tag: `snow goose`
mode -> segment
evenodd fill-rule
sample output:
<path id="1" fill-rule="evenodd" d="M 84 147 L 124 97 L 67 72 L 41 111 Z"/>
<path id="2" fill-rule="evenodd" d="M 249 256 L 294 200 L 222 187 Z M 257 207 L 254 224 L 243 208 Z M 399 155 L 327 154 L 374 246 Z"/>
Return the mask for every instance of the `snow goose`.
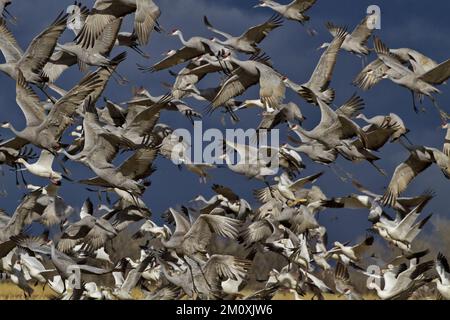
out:
<path id="1" fill-rule="evenodd" d="M 406 300 L 420 287 L 429 282 L 429 280 L 425 277 L 424 273 L 431 269 L 434 263 L 432 260 L 418 265 L 414 264 L 408 267 L 406 264 L 402 264 L 396 267 L 390 266 L 390 268 L 383 270 L 384 286 L 382 290 L 379 285 L 374 281 L 368 283 L 367 287 L 372 290 L 376 290 L 378 296 L 384 300 Z"/>
<path id="2" fill-rule="evenodd" d="M 19 158 L 17 161 L 17 163 L 24 165 L 27 171 L 28 171 L 34 175 L 44 178 L 47 178 L 56 183 L 62 179 L 62 173 L 56 172 L 52 169 L 52 165 L 55 158 L 53 154 L 46 150 L 42 150 L 38 161 L 33 164 L 29 164 L 25 159 Z"/>
<path id="3" fill-rule="evenodd" d="M 435 264 L 435 267 L 439 277 L 433 280 L 436 284 L 438 290 L 442 297 L 447 300 L 450 300 L 450 268 L 447 259 L 442 253 L 438 253 Z"/>

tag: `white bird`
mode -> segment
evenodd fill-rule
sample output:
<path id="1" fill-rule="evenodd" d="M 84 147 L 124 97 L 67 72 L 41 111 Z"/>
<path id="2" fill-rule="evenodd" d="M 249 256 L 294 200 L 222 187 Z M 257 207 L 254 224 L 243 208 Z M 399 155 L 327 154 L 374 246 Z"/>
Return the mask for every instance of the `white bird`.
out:
<path id="1" fill-rule="evenodd" d="M 450 300 L 450 268 L 447 260 L 445 256 L 441 253 L 437 254 L 436 265 L 435 267 L 439 277 L 434 280 L 433 282 L 435 282 L 438 290 L 442 297 L 447 300 Z"/>
<path id="2" fill-rule="evenodd" d="M 47 150 L 42 150 L 39 158 L 37 162 L 30 164 L 22 158 L 19 158 L 16 162 L 21 164 L 25 166 L 25 169 L 34 175 L 44 178 L 48 178 L 55 183 L 59 182 L 62 178 L 62 174 L 58 172 L 55 172 L 52 168 L 53 161 L 55 156 Z"/>

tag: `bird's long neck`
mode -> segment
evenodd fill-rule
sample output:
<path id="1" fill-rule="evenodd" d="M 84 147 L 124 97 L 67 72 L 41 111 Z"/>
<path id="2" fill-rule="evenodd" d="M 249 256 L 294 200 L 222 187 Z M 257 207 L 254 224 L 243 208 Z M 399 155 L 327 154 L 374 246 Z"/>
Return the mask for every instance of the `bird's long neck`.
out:
<path id="1" fill-rule="evenodd" d="M 14 128 L 12 124 L 9 123 L 8 129 L 14 134 L 18 137 L 21 138 L 23 138 L 23 136 L 22 132 L 18 131 Z"/>
<path id="2" fill-rule="evenodd" d="M 181 31 L 180 30 L 177 34 L 177 35 L 182 43 L 182 44 L 186 46 L 187 45 L 187 41 L 185 40 L 183 35 Z"/>
<path id="3" fill-rule="evenodd" d="M 363 114 L 361 112 L 360 117 L 361 119 L 368 123 L 371 123 L 371 120 L 373 120 L 368 118 Z"/>

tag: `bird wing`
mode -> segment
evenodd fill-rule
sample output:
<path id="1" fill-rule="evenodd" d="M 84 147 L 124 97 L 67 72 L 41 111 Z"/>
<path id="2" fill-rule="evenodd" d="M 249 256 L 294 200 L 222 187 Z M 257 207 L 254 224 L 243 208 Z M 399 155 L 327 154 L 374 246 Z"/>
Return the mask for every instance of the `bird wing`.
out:
<path id="1" fill-rule="evenodd" d="M 139 149 L 120 166 L 118 170 L 126 177 L 130 179 L 137 180 L 146 178 L 154 172 L 153 163 L 158 153 L 158 149 Z"/>
<path id="2" fill-rule="evenodd" d="M 420 79 L 430 84 L 437 85 L 442 84 L 447 81 L 450 77 L 450 59 L 449 59 L 426 73 L 420 77 Z"/>
<path id="3" fill-rule="evenodd" d="M 241 221 L 223 216 L 213 215 L 200 215 L 191 227 L 184 237 L 183 246 L 187 252 L 193 253 L 198 252 L 204 252 L 209 244 L 213 233 L 226 238 L 235 239 L 238 237 L 238 227 Z"/>
<path id="4" fill-rule="evenodd" d="M 295 0 L 293 1 L 287 5 L 289 9 L 292 9 L 297 10 L 301 13 L 305 12 L 311 8 L 316 2 L 318 0 Z"/>
<path id="5" fill-rule="evenodd" d="M 335 111 L 337 112 L 335 113 L 340 114 L 345 116 L 348 118 L 352 119 L 359 115 L 360 113 L 364 108 L 365 103 L 363 99 L 355 94 L 351 97 L 351 98 Z"/>
<path id="6" fill-rule="evenodd" d="M 240 199 L 240 197 L 236 194 L 229 188 L 221 185 L 215 184 L 212 186 L 212 190 L 216 193 L 223 196 L 231 202 L 233 202 L 234 203 L 239 201 Z"/>
<path id="7" fill-rule="evenodd" d="M 227 39 L 233 38 L 233 36 L 225 32 L 223 32 L 213 27 L 208 18 L 206 17 L 208 16 L 204 16 L 203 21 L 207 28 L 209 30 L 213 32 L 221 35 Z"/>
<path id="8" fill-rule="evenodd" d="M 94 90 L 99 84 L 99 78 L 97 73 L 91 73 L 84 78 L 62 98 L 55 104 L 44 122 L 41 126 L 42 130 L 49 129 L 57 141 L 62 135 L 66 128 L 74 122 L 73 118 L 78 108 L 84 101 Z"/>
<path id="9" fill-rule="evenodd" d="M 93 87 L 93 92 L 89 96 L 91 103 L 95 103 L 99 99 L 103 93 L 112 75 L 115 71 L 121 62 L 125 60 L 127 56 L 127 52 L 123 52 L 111 59 L 109 67 L 102 67 L 98 69 L 94 72 L 99 80 L 97 85 Z"/>
<path id="10" fill-rule="evenodd" d="M 236 280 L 244 278 L 251 267 L 252 263 L 251 261 L 240 259 L 234 256 L 228 255 L 221 255 L 215 254 L 210 258 L 203 268 L 205 276 L 207 276 L 208 280 L 217 281 L 224 281 L 229 279 L 237 281 Z"/>
<path id="11" fill-rule="evenodd" d="M 68 16 L 61 13 L 52 24 L 43 31 L 36 37 L 32 41 L 18 63 L 21 70 L 30 70 L 35 73 L 39 73 L 44 67 L 49 60 L 55 49 L 58 39 L 65 30 Z"/>
<path id="12" fill-rule="evenodd" d="M 37 164 L 44 167 L 51 168 L 55 157 L 53 154 L 48 151 L 44 149 L 45 150 L 42 150 L 39 158 L 36 164 Z"/>
<path id="13" fill-rule="evenodd" d="M 259 220 L 252 223 L 242 231 L 240 232 L 240 236 L 245 244 L 246 246 L 250 246 L 255 243 L 265 240 L 271 236 L 275 230 L 273 225 L 266 219 L 262 219 L 264 220 Z"/>
<path id="14" fill-rule="evenodd" d="M 450 267 L 447 259 L 442 253 L 438 253 L 438 255 L 436 261 L 436 270 L 440 277 L 443 285 L 450 285 Z"/>
<path id="15" fill-rule="evenodd" d="M 212 102 L 212 106 L 215 108 L 223 105 L 231 99 L 240 95 L 246 91 L 250 87 L 258 83 L 258 77 L 252 76 L 247 74 L 242 68 L 237 68 L 232 74 L 224 83 L 221 87 L 220 90 Z"/>
<path id="16" fill-rule="evenodd" d="M 378 56 L 386 66 L 394 72 L 399 74 L 399 76 L 403 76 L 411 73 L 413 72 L 403 65 L 401 63 L 398 59 L 394 54 L 390 52 L 389 48 L 382 42 L 380 38 L 376 37 L 375 38 L 374 42 L 375 46 L 375 50 L 378 55 Z"/>
<path id="17" fill-rule="evenodd" d="M 278 188 L 270 186 L 272 187 L 268 187 L 260 189 L 254 191 L 254 195 L 256 199 L 262 203 L 267 203 L 272 200 L 275 199 L 279 200 L 285 198 L 279 193 Z"/>
<path id="18" fill-rule="evenodd" d="M 93 8 L 86 19 L 84 24 L 81 30 L 78 34 L 75 39 L 76 43 L 80 45 L 85 49 L 93 48 L 97 39 L 101 34 L 106 26 L 114 20 L 124 15 L 133 11 L 129 9 L 117 2 L 118 6 L 116 6 L 108 0 L 96 0 Z"/>
<path id="19" fill-rule="evenodd" d="M 328 88 L 337 59 L 337 56 L 342 45 L 345 39 L 348 34 L 345 28 L 339 28 L 336 35 L 330 45 L 325 51 L 322 55 L 317 66 L 316 67 L 308 84 L 312 87 L 320 89 L 322 91 Z"/>
<path id="20" fill-rule="evenodd" d="M 353 39 L 358 40 L 358 42 L 362 45 L 368 44 L 367 43 L 368 39 L 370 38 L 374 30 L 368 27 L 368 20 L 371 16 L 366 16 L 355 29 L 352 33 L 351 35 Z"/>
<path id="21" fill-rule="evenodd" d="M 310 183 L 313 183 L 325 173 L 323 172 L 319 172 L 319 173 L 299 179 L 292 184 L 289 188 L 294 191 L 298 190 L 302 188 L 306 185 Z"/>
<path id="22" fill-rule="evenodd" d="M 262 64 L 256 68 L 259 70 L 260 95 L 260 99 L 263 104 L 268 105 L 273 108 L 278 109 L 280 104 L 282 103 L 285 97 L 286 87 L 282 80 L 280 75 L 271 68 Z"/>
<path id="23" fill-rule="evenodd" d="M 77 63 L 77 57 L 65 51 L 61 50 L 55 50 L 51 57 L 44 67 L 42 72 L 45 78 L 46 76 L 51 84 L 56 81 L 60 77 L 62 73 L 70 67 Z"/>
<path id="24" fill-rule="evenodd" d="M 338 120 L 339 115 L 327 104 L 320 99 L 316 99 L 321 111 L 321 119 L 319 125 L 314 129 L 310 133 L 316 132 L 318 128 L 329 128 L 336 124 Z M 311 97 L 315 97 L 314 93 L 308 88 L 307 87 L 303 87 L 307 95 L 311 95 Z"/>
<path id="25" fill-rule="evenodd" d="M 260 123 L 258 126 L 257 130 L 264 130 L 264 129 L 268 130 L 272 129 L 283 121 L 284 116 L 282 112 L 279 110 L 277 110 L 273 112 L 264 113 Z"/>
<path id="26" fill-rule="evenodd" d="M 263 23 L 256 26 L 254 26 L 249 29 L 243 34 L 239 37 L 244 41 L 252 43 L 258 44 L 264 40 L 269 33 L 273 30 L 282 26 L 283 20 L 282 16 L 278 14 L 274 14 L 270 19 Z"/>
<path id="27" fill-rule="evenodd" d="M 366 133 L 352 120 L 342 115 L 338 115 L 338 119 L 341 125 L 340 128 L 340 139 L 348 139 L 353 137 L 356 136 L 360 139 L 364 147 L 367 147 L 369 143 L 368 140 Z"/>
<path id="28" fill-rule="evenodd" d="M 13 35 L 9 30 L 4 19 L 0 18 L 0 48 L 5 58 L 6 63 L 14 63 L 19 61 L 23 57 L 23 52 Z"/>
<path id="29" fill-rule="evenodd" d="M 194 48 L 188 47 L 185 46 L 178 50 L 173 54 L 152 66 L 150 69 L 151 73 L 169 68 L 185 62 L 197 57 L 203 54 L 203 53 Z"/>
<path id="30" fill-rule="evenodd" d="M 136 5 L 137 7 L 135 16 L 134 29 L 138 38 L 138 41 L 141 46 L 147 45 L 149 41 L 150 35 L 153 30 L 157 24 L 157 21 L 161 14 L 159 7 L 151 0 L 136 0 Z"/>
<path id="31" fill-rule="evenodd" d="M 16 84 L 16 101 L 25 116 L 26 122 L 27 127 L 31 127 L 38 126 L 44 122 L 46 117 L 44 108 L 43 107 L 38 96 L 33 90 L 27 83 L 21 71 L 19 69 Z"/>
<path id="32" fill-rule="evenodd" d="M 108 56 L 112 50 L 115 45 L 117 37 L 123 22 L 123 18 L 117 18 L 108 23 L 95 42 L 93 49 L 89 49 L 88 51 L 92 50 L 92 52 L 100 54 L 104 56 Z"/>
<path id="33" fill-rule="evenodd" d="M 410 157 L 396 168 L 390 183 L 382 199 L 382 203 L 386 205 L 394 206 L 400 194 L 406 190 L 408 186 L 415 177 L 428 168 L 432 164 L 431 162 L 421 161 L 414 155 L 410 155 Z"/>
<path id="34" fill-rule="evenodd" d="M 20 204 L 16 209 L 13 215 L 6 226 L 2 229 L 2 234 L 8 238 L 12 236 L 18 235 L 22 232 L 24 227 L 39 219 L 40 215 L 36 214 L 34 208 L 35 208 L 37 199 L 42 195 L 42 189 L 38 189 L 25 196 Z"/>
<path id="35" fill-rule="evenodd" d="M 353 247 L 353 250 L 356 256 L 357 257 L 359 258 L 363 256 L 370 246 L 372 246 L 372 245 L 374 241 L 374 237 L 372 236 L 370 236 L 365 239 L 365 240 L 358 244 Z"/>
<path id="36" fill-rule="evenodd" d="M 161 110 L 172 100 L 171 94 L 169 94 L 162 97 L 158 102 L 151 105 L 143 110 L 144 111 L 139 112 L 127 126 L 127 130 L 138 133 L 143 134 L 148 132 L 152 130 L 157 123 L 159 119 Z"/>
<path id="37" fill-rule="evenodd" d="M 377 59 L 366 66 L 358 75 L 353 82 L 353 84 L 364 90 L 368 90 L 372 88 L 381 81 L 386 74 L 389 68 L 381 59 Z"/>

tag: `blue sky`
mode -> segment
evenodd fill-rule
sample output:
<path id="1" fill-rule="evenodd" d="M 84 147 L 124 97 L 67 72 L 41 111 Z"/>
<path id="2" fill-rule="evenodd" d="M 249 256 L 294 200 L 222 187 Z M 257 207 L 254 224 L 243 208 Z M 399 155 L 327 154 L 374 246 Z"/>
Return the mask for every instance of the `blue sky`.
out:
<path id="1" fill-rule="evenodd" d="M 316 5 L 307 13 L 311 16 L 310 26 L 320 33 L 315 37 L 310 37 L 299 23 L 288 21 L 265 40 L 260 47 L 272 58 L 275 68 L 296 82 L 303 83 L 309 78 L 320 56 L 320 52 L 316 50 L 323 42 L 328 42 L 331 38 L 324 25 L 328 20 L 352 29 L 364 16 L 369 5 L 376 4 L 382 8 L 382 29 L 376 32 L 387 45 L 393 48 L 408 47 L 420 51 L 439 62 L 446 60 L 450 52 L 448 13 L 450 6 L 449 1 L 434 1 L 433 5 L 422 1 L 391 0 L 387 1 L 345 0 L 338 1 L 318 0 Z M 369 116 L 394 112 L 402 117 L 411 131 L 409 137 L 414 143 L 441 148 L 445 133 L 439 126 L 439 118 L 429 102 L 425 102 L 428 112 L 418 115 L 413 112 L 409 92 L 386 80 L 368 92 L 363 92 L 350 84 L 361 69 L 361 60 L 343 51 L 339 57 L 331 86 L 337 90 L 336 105 L 344 102 L 355 92 L 366 100 L 365 114 Z M 272 11 L 264 8 L 252 9 L 258 1 L 221 0 L 156 0 L 162 11 L 160 22 L 166 30 L 181 29 L 187 38 L 198 35 L 211 37 L 201 19 L 205 14 L 217 28 L 232 34 L 240 34 L 249 27 L 264 21 L 272 15 Z M 216 183 L 227 185 L 255 205 L 252 195 L 253 189 L 263 187 L 262 183 L 249 180 L 222 168 L 212 172 L 213 180 L 201 185 L 197 177 L 185 170 L 180 171 L 166 159 L 159 159 L 156 163 L 158 170 L 151 178 L 152 185 L 143 198 L 157 217 L 170 206 L 185 203 L 199 194 L 212 197 L 211 184 Z M 130 51 L 128 60 L 118 70 L 130 80 L 130 85 L 121 87 L 112 80 L 104 95 L 116 102 L 126 101 L 131 95 L 131 86 L 144 86 L 153 94 L 163 94 L 167 91 L 160 82 L 172 82 L 173 78 L 165 71 L 153 74 L 144 74 L 137 70 L 136 63 L 151 65 L 160 60 L 163 52 L 180 47 L 179 39 L 164 35 L 154 34 L 149 45 L 145 50 L 152 55 L 148 61 Z M 68 0 L 42 0 L 35 2 L 15 0 L 11 10 L 18 18 L 18 25 L 9 27 L 23 48 L 64 9 L 74 1 Z M 398 144 L 388 145 L 381 151 L 379 165 L 388 172 L 389 177 L 380 176 L 369 164 L 351 164 L 341 159 L 338 163 L 375 192 L 383 193 L 396 166 L 408 157 L 408 153 Z M 368 225 L 366 211 L 330 211 L 320 215 L 320 221 L 329 229 L 330 239 L 353 240 L 364 234 Z M 437 168 L 433 167 L 420 176 L 404 194 L 416 195 L 431 187 L 438 194 L 427 209 L 443 217 L 449 216 L 448 207 L 449 183 Z M 5 75 L 0 75 L 0 101 L 2 108 L 1 121 L 9 121 L 19 128 L 23 127 L 24 117 L 15 102 L 15 83 Z M 351 185 L 343 183 L 329 169 L 316 165 L 305 159 L 307 167 L 304 175 L 326 170 L 324 177 L 318 183 L 328 197 L 344 196 L 356 192 Z M 14 174 L 5 168 L 5 175 L 0 178 L 0 182 L 7 191 L 9 195 L 0 199 L 0 206 L 12 214 L 24 191 L 15 187 Z M 96 200 L 96 195 L 86 191 L 84 186 L 64 182 L 60 194 L 73 206 L 79 208 L 87 195 Z M 289 91 L 286 101 L 297 102 L 308 119 L 304 126 L 309 129 L 315 126 L 319 120 L 320 112 Z M 161 121 L 174 127 L 189 128 L 190 122 L 178 114 L 165 113 Z M 62 87 L 68 89 L 82 77 L 77 68 L 73 68 L 57 82 Z M 245 111 L 240 114 L 242 120 L 238 127 L 247 128 L 257 125 L 259 118 L 257 111 Z M 68 166 L 76 179 L 88 178 L 95 175 L 86 168 L 76 163 Z M 218 113 L 204 119 L 204 126 L 224 129 Z M 447 86 L 442 86 L 443 94 L 438 97 L 439 104 L 449 110 L 450 94 Z M 198 86 L 209 87 L 217 85 L 218 76 L 210 76 Z M 244 99 L 256 99 L 259 95 L 256 87 L 244 94 Z M 33 184 L 45 185 L 47 181 L 27 175 L 27 179 Z M 201 111 L 206 106 L 195 101 L 187 100 L 196 110 Z M 72 33 L 66 32 L 60 42 L 73 40 Z M 131 18 L 127 18 L 125 26 L 126 31 L 131 31 Z M 11 133 L 2 129 L 1 137 L 9 137 Z M 84 1 L 85 5 L 92 6 L 93 1 Z M 122 52 L 120 47 L 114 53 Z"/>

